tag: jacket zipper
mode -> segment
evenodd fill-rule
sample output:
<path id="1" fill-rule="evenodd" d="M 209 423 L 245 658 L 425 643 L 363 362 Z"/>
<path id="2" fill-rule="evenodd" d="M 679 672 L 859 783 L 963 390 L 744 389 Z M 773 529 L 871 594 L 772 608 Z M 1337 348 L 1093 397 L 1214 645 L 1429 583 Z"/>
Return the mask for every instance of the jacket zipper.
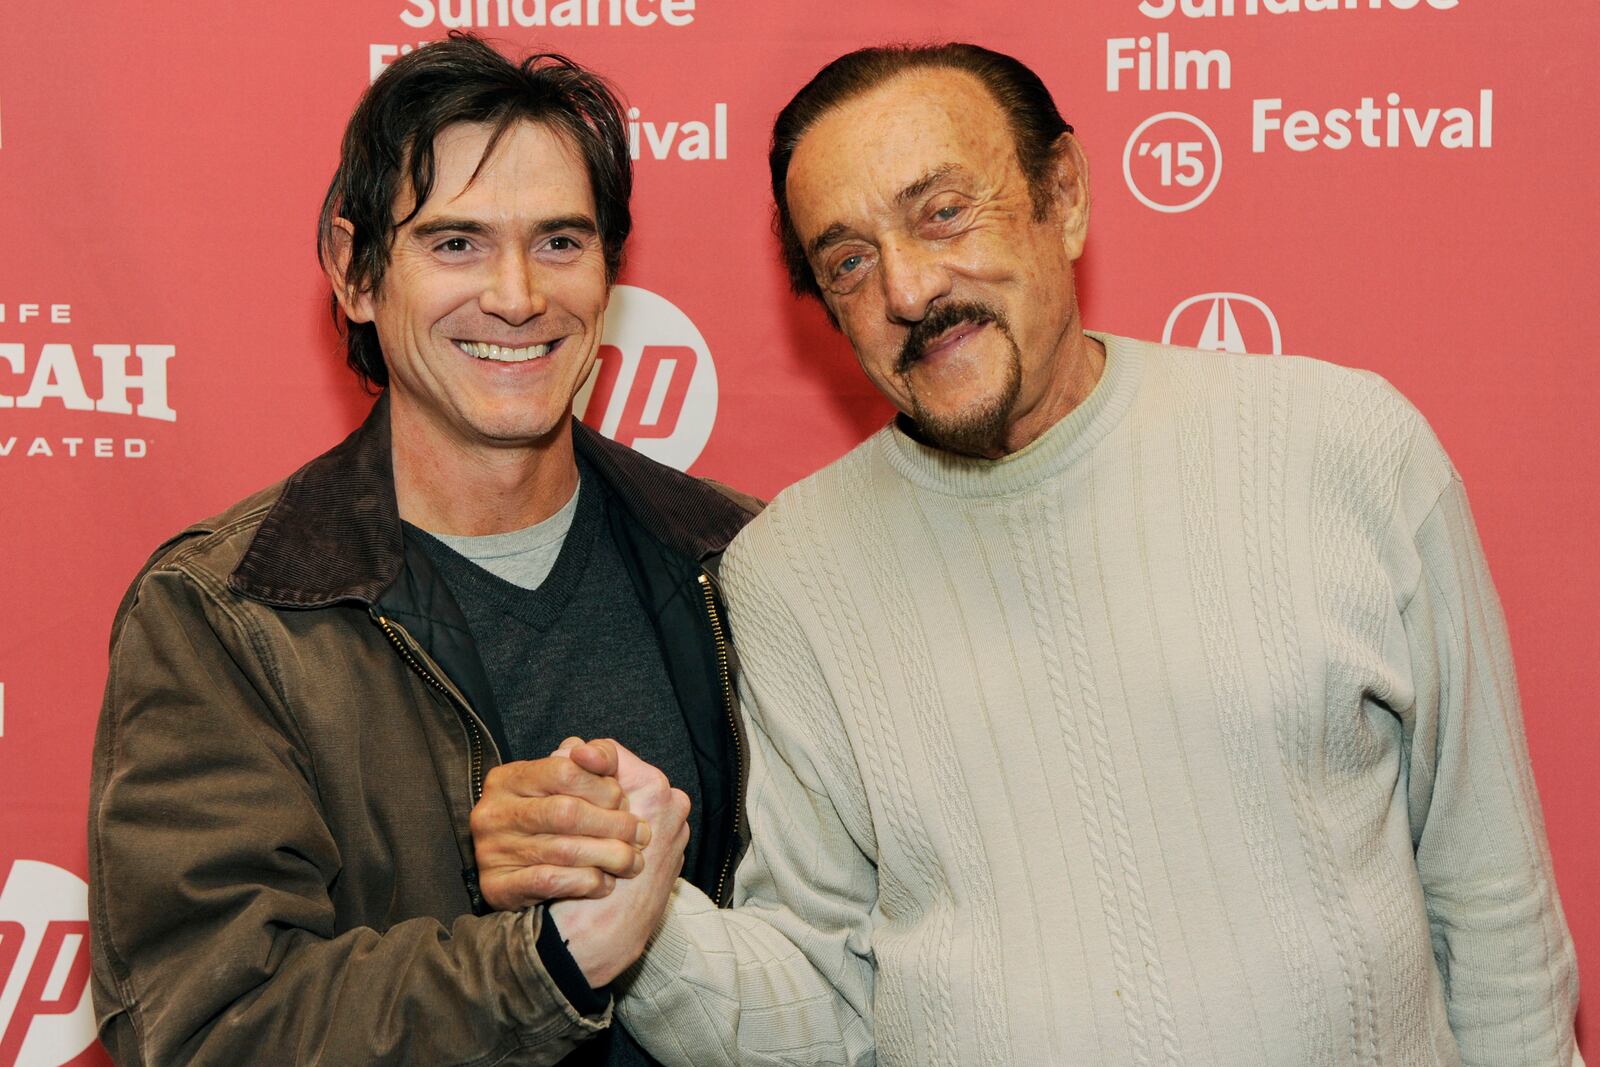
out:
<path id="1" fill-rule="evenodd" d="M 725 901 L 724 893 L 738 840 L 743 832 L 743 799 L 745 787 L 745 762 L 742 737 L 738 722 L 731 677 L 729 641 L 716 604 L 713 580 L 703 569 L 698 578 L 702 591 L 715 645 L 724 706 L 735 751 L 736 787 L 734 802 L 734 842 L 730 844 L 724 855 L 713 900 L 720 905 Z"/>
<path id="2" fill-rule="evenodd" d="M 474 807 L 481 798 L 484 774 L 484 728 L 461 696 L 413 653 L 401 628 L 373 610 L 372 616 L 401 657 L 416 674 L 445 697 L 455 711 L 467 734 L 469 749 L 469 796 Z M 461 871 L 473 914 L 484 914 L 487 909 L 481 890 L 475 865 L 469 864 Z"/>
<path id="3" fill-rule="evenodd" d="M 384 616 L 373 614 L 379 626 L 407 664 L 427 683 L 444 695 L 456 712 L 468 735 L 469 749 L 469 788 L 471 800 L 474 806 L 481 799 L 484 774 L 483 740 L 484 732 L 476 716 L 458 694 L 412 652 L 399 628 Z"/>

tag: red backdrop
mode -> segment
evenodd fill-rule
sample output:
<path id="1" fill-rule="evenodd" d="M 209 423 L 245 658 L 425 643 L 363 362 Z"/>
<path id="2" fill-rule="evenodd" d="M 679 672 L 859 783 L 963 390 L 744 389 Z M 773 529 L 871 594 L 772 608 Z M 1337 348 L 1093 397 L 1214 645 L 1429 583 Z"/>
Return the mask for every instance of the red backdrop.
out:
<path id="1" fill-rule="evenodd" d="M 1309 354 L 1385 373 L 1427 413 L 1466 478 L 1516 648 L 1530 742 L 1559 879 L 1587 984 L 1600 980 L 1600 875 L 1588 782 L 1600 754 L 1591 713 L 1600 675 L 1594 626 L 1600 571 L 1588 544 L 1600 528 L 1600 433 L 1586 406 L 1600 390 L 1593 302 L 1600 214 L 1591 185 L 1600 97 L 1593 61 L 1600 11 L 1593 3 L 1504 4 L 1478 0 L 855 0 L 371 0 L 125 5 L 7 1 L 0 16 L 0 748 L 0 938 L 0 1066 L 99 1062 L 82 993 L 86 784 L 110 618 L 130 576 L 162 537 L 286 473 L 348 431 L 368 403 L 344 368 L 313 255 L 313 225 L 346 117 L 376 68 L 404 47 L 471 23 L 518 51 L 534 45 L 565 51 L 616 79 L 638 113 L 637 231 L 586 418 L 670 461 L 766 495 L 847 450 L 887 415 L 818 311 L 786 295 L 770 234 L 763 154 L 771 118 L 790 93 L 831 56 L 865 43 L 896 39 L 968 38 L 1017 55 L 1040 71 L 1078 130 L 1093 163 L 1094 221 L 1080 280 L 1089 325 L 1130 335 Z M 1581 1028 L 1600 1031 L 1591 994 Z"/>

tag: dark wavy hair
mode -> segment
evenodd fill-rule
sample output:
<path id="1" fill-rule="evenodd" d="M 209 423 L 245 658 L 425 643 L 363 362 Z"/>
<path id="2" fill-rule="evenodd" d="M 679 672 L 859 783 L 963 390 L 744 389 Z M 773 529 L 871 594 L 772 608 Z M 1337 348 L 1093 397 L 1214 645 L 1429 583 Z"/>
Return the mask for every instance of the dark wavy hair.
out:
<path id="1" fill-rule="evenodd" d="M 505 132 L 518 121 L 537 122 L 565 134 L 583 158 L 593 194 L 608 283 L 621 271 L 625 241 L 631 229 L 632 168 L 623 104 L 606 80 L 557 53 L 532 54 L 514 64 L 478 37 L 454 32 L 447 39 L 419 47 L 388 66 L 363 95 L 344 133 L 339 165 L 324 199 L 318 224 L 317 249 L 320 261 L 329 263 L 336 219 L 345 218 L 354 230 L 347 281 L 359 291 L 378 292 L 388 269 L 395 232 L 413 218 L 432 193 L 436 177 L 435 142 L 441 132 L 458 123 L 487 124 L 493 129 L 478 168 L 493 153 Z M 348 321 L 334 296 L 332 312 L 345 337 L 348 364 L 367 386 L 387 386 L 388 375 L 374 325 Z M 405 190 L 414 194 L 411 210 L 403 219 L 393 217 L 397 197 Z"/>
<path id="2" fill-rule="evenodd" d="M 822 68 L 781 111 L 774 123 L 769 158 L 776 230 L 792 290 L 799 296 L 822 297 L 787 205 L 786 182 L 790 160 L 801 139 L 817 121 L 832 110 L 903 73 L 924 69 L 962 70 L 976 77 L 988 90 L 1008 120 L 1018 161 L 1029 184 L 1037 218 L 1044 219 L 1051 205 L 1050 170 L 1060 136 L 1072 132 L 1040 77 L 1017 59 L 973 44 L 956 42 L 930 45 L 899 44 L 864 48 L 839 57 Z"/>

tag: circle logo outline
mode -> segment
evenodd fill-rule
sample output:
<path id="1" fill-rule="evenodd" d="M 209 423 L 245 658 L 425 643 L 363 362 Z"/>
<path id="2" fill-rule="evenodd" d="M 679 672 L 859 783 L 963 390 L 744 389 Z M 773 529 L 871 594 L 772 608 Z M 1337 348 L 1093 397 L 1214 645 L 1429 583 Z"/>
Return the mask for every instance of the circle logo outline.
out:
<path id="1" fill-rule="evenodd" d="M 1149 117 L 1139 124 L 1130 135 L 1125 145 L 1122 162 L 1125 183 L 1136 199 L 1153 210 L 1169 214 L 1182 213 L 1193 209 L 1209 198 L 1219 181 L 1223 166 L 1223 157 L 1220 143 L 1213 130 L 1204 121 L 1189 113 L 1175 110 L 1161 112 Z M 1158 122 L 1167 120 L 1182 120 L 1195 125 L 1207 138 L 1215 155 L 1216 164 L 1204 189 L 1188 202 L 1175 205 L 1163 204 L 1148 197 L 1139 187 L 1132 175 L 1132 156 L 1134 147 L 1143 132 Z"/>

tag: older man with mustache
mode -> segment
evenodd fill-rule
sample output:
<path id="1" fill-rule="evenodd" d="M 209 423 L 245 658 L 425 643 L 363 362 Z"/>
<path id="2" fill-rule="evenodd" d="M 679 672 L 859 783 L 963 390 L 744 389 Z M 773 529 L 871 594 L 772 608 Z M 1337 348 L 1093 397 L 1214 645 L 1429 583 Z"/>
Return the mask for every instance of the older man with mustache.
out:
<path id="1" fill-rule="evenodd" d="M 784 248 L 796 290 L 818 297 L 900 417 L 838 462 L 785 492 L 728 549 L 722 574 L 741 648 L 752 744 L 749 807 L 753 844 L 738 869 L 731 913 L 681 883 L 617 1010 L 655 1056 L 674 1064 L 1574 1064 L 1575 969 L 1529 768 L 1504 626 L 1457 474 L 1418 412 L 1378 377 L 1315 362 L 1179 350 L 1084 330 L 1072 282 L 1090 214 L 1086 159 L 1039 78 L 1013 59 L 969 45 L 861 50 L 828 65 L 778 116 L 770 162 Z M 638 901 L 640 922 L 654 922 L 655 904 L 642 881 L 572 912 Z M 576 955 L 599 952 L 624 924 L 608 923 Z"/>

